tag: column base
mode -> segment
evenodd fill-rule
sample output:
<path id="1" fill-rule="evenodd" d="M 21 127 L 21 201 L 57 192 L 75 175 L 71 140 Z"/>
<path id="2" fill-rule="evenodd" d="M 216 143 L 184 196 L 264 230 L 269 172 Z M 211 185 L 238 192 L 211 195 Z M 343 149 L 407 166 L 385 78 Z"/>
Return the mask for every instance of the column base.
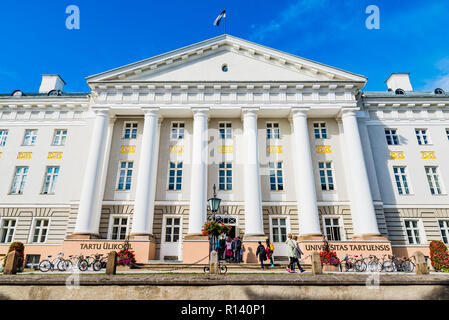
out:
<path id="1" fill-rule="evenodd" d="M 193 233 L 191 234 L 187 234 L 184 238 L 184 240 L 207 240 L 209 239 L 208 235 L 204 235 L 201 233 Z"/>
<path id="2" fill-rule="evenodd" d="M 244 241 L 262 241 L 264 244 L 267 238 L 268 240 L 268 237 L 264 235 L 244 235 L 241 240 Z"/>
<path id="3" fill-rule="evenodd" d="M 155 242 L 155 239 L 153 234 L 137 233 L 132 233 L 127 237 L 129 241 L 130 240 L 147 240 L 153 242 Z"/>
<path id="4" fill-rule="evenodd" d="M 390 241 L 385 237 L 383 236 L 379 233 L 375 234 L 368 234 L 354 235 L 352 238 L 352 240 L 373 240 Z"/>
<path id="5" fill-rule="evenodd" d="M 67 236 L 66 238 L 69 239 L 77 239 L 84 240 L 95 239 L 99 239 L 100 237 L 100 235 L 99 234 L 87 233 L 74 233 L 72 234 Z"/>
<path id="6" fill-rule="evenodd" d="M 324 235 L 316 233 L 318 234 L 307 234 L 299 235 L 298 237 L 298 241 L 309 240 L 323 240 L 323 236 Z"/>

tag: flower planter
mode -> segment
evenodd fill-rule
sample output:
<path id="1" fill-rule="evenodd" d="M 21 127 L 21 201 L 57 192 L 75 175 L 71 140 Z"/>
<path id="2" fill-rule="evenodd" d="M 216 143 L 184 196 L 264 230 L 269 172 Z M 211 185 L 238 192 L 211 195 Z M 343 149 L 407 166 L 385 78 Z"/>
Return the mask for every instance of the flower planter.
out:
<path id="1" fill-rule="evenodd" d="M 117 265 L 116 270 L 119 271 L 126 271 L 130 270 L 130 266 L 122 265 Z"/>
<path id="2" fill-rule="evenodd" d="M 322 267 L 322 271 L 325 272 L 338 272 L 340 271 L 338 265 L 336 265 L 324 264 Z"/>

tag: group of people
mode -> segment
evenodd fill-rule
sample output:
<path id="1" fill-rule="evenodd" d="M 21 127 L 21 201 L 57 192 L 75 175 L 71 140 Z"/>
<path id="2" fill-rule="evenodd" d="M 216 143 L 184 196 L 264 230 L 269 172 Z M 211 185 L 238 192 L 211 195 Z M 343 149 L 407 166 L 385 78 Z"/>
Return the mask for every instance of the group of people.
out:
<path id="1" fill-rule="evenodd" d="M 295 264 L 297 264 L 300 271 L 303 274 L 304 270 L 301 266 L 299 261 L 303 253 L 297 241 L 297 236 L 292 237 L 292 234 L 288 234 L 287 241 L 286 239 L 287 251 L 289 260 L 289 264 L 286 268 L 286 271 L 292 273 L 296 273 L 295 268 Z M 273 244 L 270 243 L 268 238 L 266 242 L 266 247 L 259 241 L 259 245 L 256 252 L 256 257 L 258 257 L 261 264 L 262 271 L 264 268 L 264 262 L 270 258 L 271 266 L 274 266 L 273 261 L 273 253 L 274 249 Z"/>
<path id="2" fill-rule="evenodd" d="M 217 245 L 218 256 L 220 260 L 224 260 L 227 262 L 242 263 L 243 248 L 241 238 L 236 236 L 233 240 L 230 236 L 226 238 L 223 234 L 219 239 Z"/>

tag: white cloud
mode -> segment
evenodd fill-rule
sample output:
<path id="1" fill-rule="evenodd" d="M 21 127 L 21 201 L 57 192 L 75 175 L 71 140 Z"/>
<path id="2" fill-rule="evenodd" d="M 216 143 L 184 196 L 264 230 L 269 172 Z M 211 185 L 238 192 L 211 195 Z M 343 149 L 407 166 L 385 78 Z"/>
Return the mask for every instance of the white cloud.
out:
<path id="1" fill-rule="evenodd" d="M 439 73 L 435 78 L 427 80 L 425 82 L 424 90 L 428 91 L 432 91 L 436 88 L 440 88 L 446 91 L 449 91 L 449 57 L 440 60 L 436 63 L 436 67 L 439 71 Z"/>

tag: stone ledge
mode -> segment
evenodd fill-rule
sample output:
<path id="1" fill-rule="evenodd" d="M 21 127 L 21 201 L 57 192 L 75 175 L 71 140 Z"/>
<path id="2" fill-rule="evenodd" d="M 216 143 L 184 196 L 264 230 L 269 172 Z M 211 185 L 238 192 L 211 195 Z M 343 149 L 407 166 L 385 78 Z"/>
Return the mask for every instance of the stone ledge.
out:
<path id="1" fill-rule="evenodd" d="M 114 276 L 100 275 L 80 275 L 80 286 L 114 286 L 141 285 L 154 286 L 210 286 L 225 285 L 229 286 L 254 285 L 271 285 L 294 286 L 302 285 L 313 286 L 365 286 L 367 282 L 373 274 L 368 273 L 363 275 L 352 275 L 342 274 L 334 275 L 286 274 L 255 274 L 217 275 L 215 276 L 203 274 L 194 275 L 188 274 L 119 274 Z M 418 275 L 384 275 L 380 274 L 379 285 L 384 286 L 411 285 L 415 286 L 428 285 L 449 285 L 449 275 L 444 274 Z M 0 275 L 0 286 L 65 286 L 67 278 L 71 275 Z"/>

